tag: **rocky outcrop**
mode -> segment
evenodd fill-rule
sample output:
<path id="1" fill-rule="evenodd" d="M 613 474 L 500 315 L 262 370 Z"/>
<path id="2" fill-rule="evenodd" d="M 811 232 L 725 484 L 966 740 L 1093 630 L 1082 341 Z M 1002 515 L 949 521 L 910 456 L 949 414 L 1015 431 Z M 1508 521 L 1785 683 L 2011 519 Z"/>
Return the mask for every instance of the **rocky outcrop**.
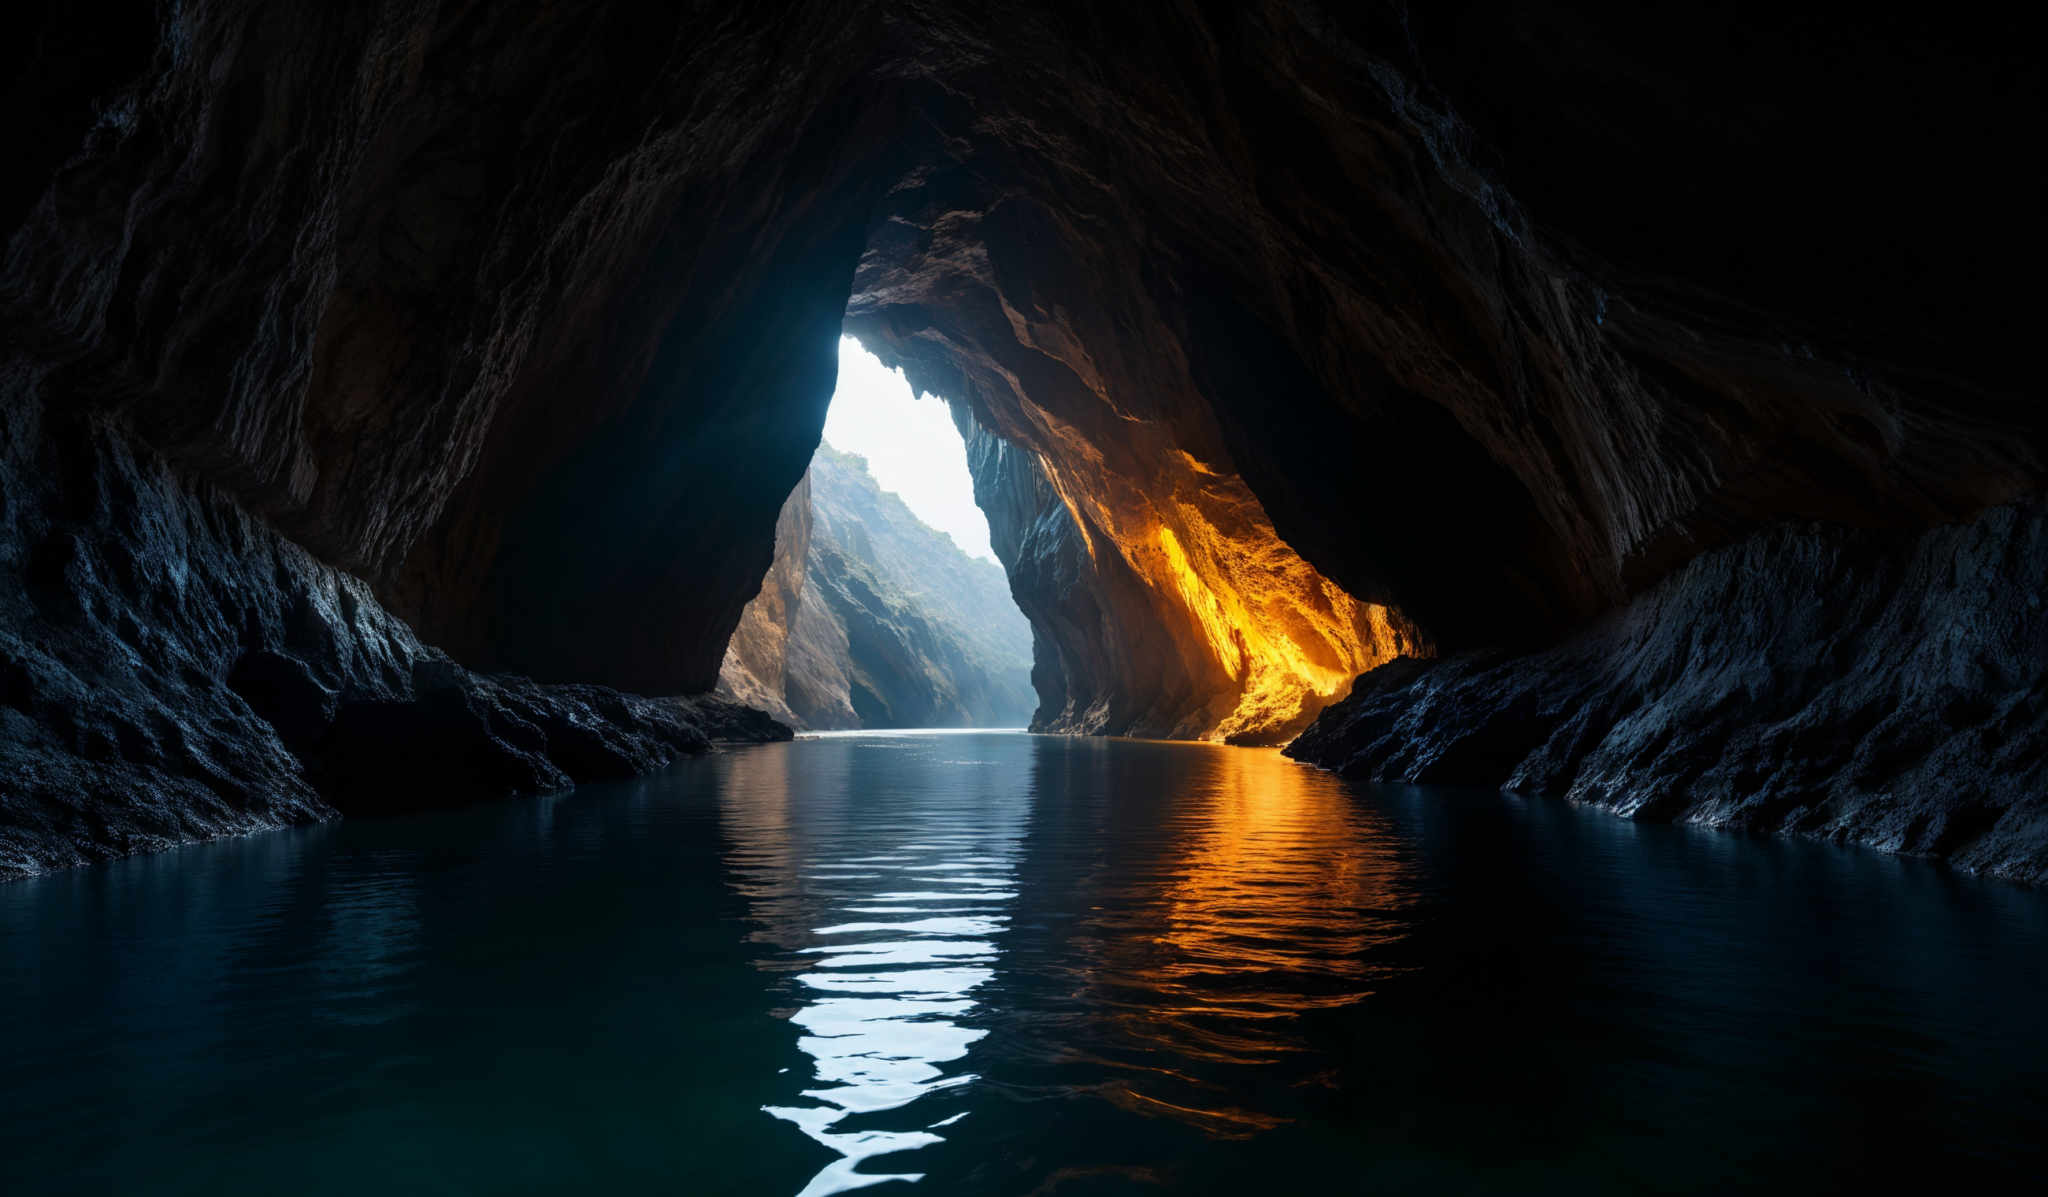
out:
<path id="1" fill-rule="evenodd" d="M 856 277 L 846 327 L 920 386 L 965 405 L 981 429 L 1024 452 L 1075 524 L 1076 548 L 1036 538 L 1051 556 L 1027 567 L 1049 587 L 1026 610 L 1071 608 L 1070 626 L 1087 626 L 1091 601 L 1123 629 L 1161 627 L 1160 648 L 1073 636 L 1067 677 L 1100 676 L 1106 705 L 1081 685 L 1067 728 L 1190 735 L 1221 726 L 1203 706 L 1229 694 L 1238 633 L 1252 662 L 1376 663 L 1420 640 L 1447 649 L 1544 642 L 1636 593 L 1694 555 L 1789 517 L 1912 531 L 2033 492 L 2044 477 L 2040 423 L 2003 379 L 1872 356 L 1925 338 L 1856 297 L 1869 322 L 1854 339 L 1818 340 L 1833 312 L 1773 313 L 1775 268 L 1718 297 L 1631 255 L 1627 274 L 1601 257 L 1613 240 L 1567 206 L 1527 216 L 1429 80 L 1441 42 L 1367 6 L 1350 15 L 1293 4 L 1248 6 L 1185 23 L 1013 17 L 1023 28 L 958 33 L 944 62 L 976 64 L 932 121 L 946 131 L 888 196 Z M 1667 229 L 1690 263 L 1706 243 L 1727 258 L 1770 216 L 1754 205 Z M 1561 111 L 1544 95 L 1492 97 L 1547 112 L 1562 130 L 1648 129 L 1620 87 L 1586 111 Z M 1678 170 L 1655 144 L 1618 153 L 1608 177 L 1637 167 Z M 1327 618 L 1317 607 L 1331 589 L 1376 608 L 1365 621 Z M 1333 635 L 1333 626 L 1382 623 L 1415 636 Z M 1741 171 L 1741 146 L 1696 162 Z M 1935 238 L 1910 250 L 1914 264 L 1943 254 Z"/>
<path id="2" fill-rule="evenodd" d="M 1049 479 L 1042 458 L 985 430 L 962 403 L 952 413 L 967 442 L 977 501 L 990 519 L 992 546 L 1010 576 L 1012 592 L 1030 620 L 1035 644 L 1032 679 L 1040 700 L 1032 731 L 1221 740 L 1242 744 L 1283 744 L 1348 687 L 1356 672 L 1400 655 L 1427 653 L 1425 641 L 1395 611 L 1357 601 L 1312 570 L 1257 520 L 1254 534 L 1192 542 L 1192 557 L 1168 524 L 1155 525 L 1148 539 L 1127 545 L 1089 517 Z"/>
<path id="3" fill-rule="evenodd" d="M 774 513 L 803 470 L 832 388 L 837 330 L 874 196 L 890 174 L 897 104 L 857 75 L 882 33 L 860 5 L 721 20 L 624 4 L 278 6 L 246 0 L 203 0 L 50 21 L 98 24 L 97 37 L 148 51 L 52 61 L 46 89 L 87 109 L 86 134 L 51 161 L 10 242 L 0 310 L 52 406 L 116 416 L 184 475 L 213 484 L 325 561 L 363 576 L 424 637 L 474 667 L 665 693 L 709 690 L 727 637 L 770 559 Z"/>
<path id="4" fill-rule="evenodd" d="M 1816 21 L 1783 4 L 1318 3 L 999 7 L 934 0 L 717 7 L 590 3 L 289 5 L 193 0 L 173 6 L 41 6 L 12 43 L 15 109 L 34 114 L 7 183 L 0 406 L 9 412 L 11 485 L 94 493 L 40 411 L 133 445 L 194 502 L 227 504 L 324 565 L 362 577 L 385 606 L 466 667 L 665 694 L 705 690 L 771 556 L 776 515 L 818 441 L 841 324 L 1012 453 L 982 456 L 1017 596 L 1034 622 L 1046 727 L 1259 737 L 1283 733 L 1350 672 L 1413 650 L 1542 652 L 1738 548 L 1763 576 L 1805 577 L 1802 551 L 1771 530 L 1798 522 L 1895 551 L 2043 492 L 2048 445 L 2032 396 L 2031 309 L 2010 299 L 2039 271 L 2035 137 L 2039 63 L 2015 16 L 1934 10 Z M 1999 650 L 1964 626 L 1937 650 L 1959 665 Z M 162 491 L 117 518 L 139 525 L 183 509 Z M 136 530 L 93 525 L 87 556 Z M 165 750 L 200 771 L 204 744 Z"/>
<path id="5" fill-rule="evenodd" d="M 134 451 L 118 430 L 44 414 L 26 403 L 0 413 L 7 467 L 0 475 L 0 879 L 221 836 L 328 819 L 339 813 L 382 813 L 562 789 L 576 781 L 642 774 L 718 740 L 786 739 L 788 731 L 759 713 L 713 698 L 647 700 L 588 685 L 542 686 L 520 678 L 480 676 L 459 666 L 382 609 L 364 583 L 317 561 L 212 488 L 186 486 L 159 457 Z"/>
<path id="6" fill-rule="evenodd" d="M 807 470 L 782 506 L 775 527 L 775 553 L 758 593 L 748 602 L 728 643 L 715 690 L 719 695 L 766 713 L 792 728 L 805 729 L 809 724 L 789 708 L 786 693 L 792 651 L 801 659 L 809 650 L 805 643 L 792 644 L 792 633 L 804 594 L 809 566 L 812 523 L 811 470 Z M 816 671 L 799 665 L 799 676 Z"/>
<path id="7" fill-rule="evenodd" d="M 1626 815 L 1751 831 L 1788 832 L 1924 855 L 2030 882 L 2048 882 L 2048 521 L 2048 508 L 2034 504 L 1996 509 L 1968 524 L 1939 528 L 1903 545 L 1887 537 L 1814 526 L 1786 526 L 1695 559 L 1637 600 L 1545 651 L 1527 655 L 1480 654 L 1391 664 L 1369 674 L 1286 751 L 1358 778 L 1488 786 L 1566 798 Z"/>
<path id="8" fill-rule="evenodd" d="M 822 444 L 779 520 L 776 559 L 759 595 L 749 604 L 727 652 L 718 692 L 789 718 L 798 728 L 1020 727 L 1030 722 L 1036 701 L 1030 685 L 1032 631 L 1010 597 L 1002 569 L 967 556 L 948 536 L 923 524 L 896 496 L 880 489 L 861 458 Z"/>

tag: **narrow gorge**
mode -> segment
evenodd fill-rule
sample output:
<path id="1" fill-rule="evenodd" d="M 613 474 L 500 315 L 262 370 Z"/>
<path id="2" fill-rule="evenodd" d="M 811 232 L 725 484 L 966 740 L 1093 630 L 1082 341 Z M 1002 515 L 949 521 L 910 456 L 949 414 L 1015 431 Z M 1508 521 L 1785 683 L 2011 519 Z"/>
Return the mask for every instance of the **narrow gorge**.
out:
<path id="1" fill-rule="evenodd" d="M 882 489 L 862 459 L 824 444 L 777 518 L 775 556 L 760 592 L 744 611 L 727 649 L 717 693 L 801 730 L 912 728 L 1021 728 L 1031 723 L 1036 701 L 1031 685 L 1031 629 L 1009 596 L 1005 575 L 994 563 L 970 557 L 942 532 L 923 524 L 899 497 Z"/>

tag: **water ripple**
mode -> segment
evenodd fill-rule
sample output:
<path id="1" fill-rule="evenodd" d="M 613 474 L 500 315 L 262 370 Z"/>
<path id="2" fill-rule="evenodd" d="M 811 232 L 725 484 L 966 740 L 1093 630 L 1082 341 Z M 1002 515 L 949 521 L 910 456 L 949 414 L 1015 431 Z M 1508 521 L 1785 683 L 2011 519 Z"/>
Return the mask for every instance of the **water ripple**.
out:
<path id="1" fill-rule="evenodd" d="M 835 1153 L 803 1193 L 828 1194 L 923 1174 L 863 1166 L 877 1157 L 937 1147 L 966 1111 L 944 1109 L 983 1077 L 968 1061 L 986 1047 L 992 1062 L 1040 1061 L 1052 1078 L 1034 1085 L 1026 1069 L 1002 1085 L 1015 1098 L 1095 1099 L 1124 1112 L 1176 1122 L 1217 1138 L 1243 1138 L 1287 1123 L 1287 1116 L 1247 1106 L 1231 1095 L 1301 1048 L 1293 1023 L 1306 1013 L 1361 1001 L 1386 972 L 1371 956 L 1400 933 L 1392 912 L 1406 902 L 1401 865 L 1384 836 L 1335 783 L 1269 752 L 1163 745 L 1181 785 L 1159 820 L 1134 830 L 1092 826 L 1118 813 L 1114 781 L 1098 790 L 1074 777 L 1057 778 L 1056 792 L 1100 803 L 1083 811 L 1034 811 L 1039 778 L 1010 771 L 984 771 L 976 787 L 902 792 L 867 784 L 859 740 L 850 740 L 844 785 L 860 807 L 829 793 L 786 794 L 769 753 L 737 769 L 723 809 L 733 887 L 750 899 L 757 939 L 777 949 L 761 966 L 791 989 L 799 1045 L 814 1074 L 789 1101 L 763 1107 Z M 1060 877 L 1057 888 L 1030 893 L 1032 932 L 1015 936 L 1021 878 Z M 892 779 L 919 743 L 901 737 L 890 742 Z M 1006 970 L 1059 982 L 1006 988 Z M 807 812 L 801 821 L 787 817 L 792 800 Z"/>

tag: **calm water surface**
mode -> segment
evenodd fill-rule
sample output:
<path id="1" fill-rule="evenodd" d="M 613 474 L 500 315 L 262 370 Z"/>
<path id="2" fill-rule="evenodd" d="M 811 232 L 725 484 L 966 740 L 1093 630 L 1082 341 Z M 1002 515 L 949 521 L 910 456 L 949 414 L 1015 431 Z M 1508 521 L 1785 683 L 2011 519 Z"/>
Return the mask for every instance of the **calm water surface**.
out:
<path id="1" fill-rule="evenodd" d="M 1860 852 L 1632 824 L 1552 802 L 1414 788 L 1352 787 L 1263 750 L 983 734 L 881 734 L 734 750 L 644 781 L 449 813 L 268 834 L 0 887 L 0 1191 L 173 1194 L 518 1193 L 830 1194 L 860 1187 L 942 1194 L 1216 1192 L 1718 1192 L 1743 1183 L 1831 1192 L 1933 1172 L 1951 1181 L 2039 1167 L 2048 1112 L 2048 895 Z"/>

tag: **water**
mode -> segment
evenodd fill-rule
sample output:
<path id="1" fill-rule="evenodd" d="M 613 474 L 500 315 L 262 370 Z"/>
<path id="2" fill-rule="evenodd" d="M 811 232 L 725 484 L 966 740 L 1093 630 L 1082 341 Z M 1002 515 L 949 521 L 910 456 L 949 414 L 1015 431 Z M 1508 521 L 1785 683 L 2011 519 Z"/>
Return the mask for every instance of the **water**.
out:
<path id="1" fill-rule="evenodd" d="M 642 782 L 416 818 L 357 822 L 197 847 L 0 888 L 0 1191 L 178 1194 L 599 1192 L 824 1194 L 872 1184 L 903 1193 L 1714 1192 L 1756 1181 L 1819 1192 L 2038 1167 L 2048 1112 L 2048 895 L 1851 850 L 1637 825 L 1547 801 L 1403 788 L 1353 788 L 1264 750 L 998 735 L 841 736 L 728 752 Z"/>

